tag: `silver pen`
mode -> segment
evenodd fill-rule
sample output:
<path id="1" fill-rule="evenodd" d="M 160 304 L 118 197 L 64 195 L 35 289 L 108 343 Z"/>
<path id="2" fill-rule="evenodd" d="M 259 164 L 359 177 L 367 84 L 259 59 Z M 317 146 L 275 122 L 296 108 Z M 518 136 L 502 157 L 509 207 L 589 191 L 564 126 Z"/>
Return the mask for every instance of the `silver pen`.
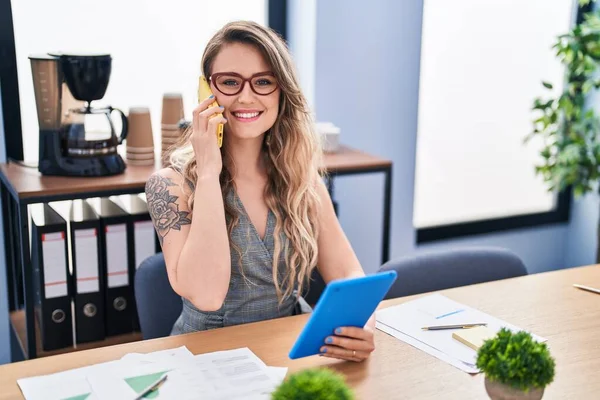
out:
<path id="1" fill-rule="evenodd" d="M 434 326 L 430 326 L 422 327 L 422 330 L 437 330 L 458 329 L 467 329 L 480 326 L 485 326 L 488 324 L 486 323 L 466 323 L 464 324 L 446 325 Z"/>

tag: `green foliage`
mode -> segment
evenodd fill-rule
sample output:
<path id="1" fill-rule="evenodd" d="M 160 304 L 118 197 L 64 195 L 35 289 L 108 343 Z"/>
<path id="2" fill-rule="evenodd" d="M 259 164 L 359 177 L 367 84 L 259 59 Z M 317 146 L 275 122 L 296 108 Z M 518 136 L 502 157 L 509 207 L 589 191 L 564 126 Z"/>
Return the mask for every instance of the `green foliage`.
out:
<path id="1" fill-rule="evenodd" d="M 291 375 L 280 385 L 272 395 L 272 400 L 350 400 L 354 399 L 353 393 L 346 384 L 342 376 L 328 369 L 306 369 Z"/>
<path id="2" fill-rule="evenodd" d="M 554 47 L 558 58 L 565 67 L 567 74 L 564 90 L 554 97 L 536 98 L 533 105 L 534 116 L 533 131 L 526 139 L 526 141 L 535 136 L 542 138 L 543 147 L 540 153 L 542 160 L 535 168 L 537 173 L 542 175 L 550 190 L 562 190 L 569 186 L 573 186 L 575 194 L 579 196 L 592 190 L 593 185 L 600 177 L 600 121 L 595 110 L 586 108 L 585 101 L 589 93 L 600 88 L 600 78 L 597 70 L 600 63 L 600 11 L 586 13 L 582 23 L 575 26 L 569 33 L 559 36 Z M 553 84 L 546 82 L 541 83 L 549 91 L 553 90 Z M 581 5 L 589 4 L 591 0 L 580 0 Z"/>
<path id="3" fill-rule="evenodd" d="M 514 333 L 503 327 L 495 337 L 486 341 L 478 351 L 476 365 L 490 380 L 499 382 L 524 391 L 534 388 L 543 388 L 553 381 L 555 373 L 555 363 L 545 343 L 536 342 L 529 333 L 522 331 Z"/>

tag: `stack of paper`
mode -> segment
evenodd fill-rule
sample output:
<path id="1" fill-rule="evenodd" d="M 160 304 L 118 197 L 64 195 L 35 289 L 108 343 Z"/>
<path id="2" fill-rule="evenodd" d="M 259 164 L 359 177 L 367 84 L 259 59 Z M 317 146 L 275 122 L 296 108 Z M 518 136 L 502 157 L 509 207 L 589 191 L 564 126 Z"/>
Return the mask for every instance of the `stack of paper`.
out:
<path id="1" fill-rule="evenodd" d="M 185 347 L 146 354 L 129 353 L 119 360 L 49 375 L 21 379 L 17 381 L 27 400 L 47 399 L 74 400 L 133 399 L 141 392 L 166 374 L 167 378 L 159 388 L 146 398 L 159 399 L 270 399 L 270 393 L 284 380 L 288 368 L 268 367 L 252 352 L 247 348 L 203 354 L 195 356 Z"/>
<path id="2" fill-rule="evenodd" d="M 522 329 L 477 310 L 447 298 L 439 294 L 433 294 L 396 306 L 385 308 L 376 313 L 377 328 L 458 368 L 469 373 L 478 373 L 480 369 L 476 368 L 476 351 L 451 336 L 458 329 L 436 330 L 422 330 L 423 327 L 431 326 L 480 323 L 486 323 L 489 329 L 496 333 L 503 327 L 515 332 Z M 532 334 L 535 340 L 543 342 L 547 340 Z"/>

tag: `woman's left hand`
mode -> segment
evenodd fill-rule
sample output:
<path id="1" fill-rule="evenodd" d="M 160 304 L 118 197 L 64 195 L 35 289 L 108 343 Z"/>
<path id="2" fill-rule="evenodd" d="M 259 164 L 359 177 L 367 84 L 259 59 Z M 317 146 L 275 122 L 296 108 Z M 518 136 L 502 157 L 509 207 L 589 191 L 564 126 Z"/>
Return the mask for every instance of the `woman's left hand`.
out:
<path id="1" fill-rule="evenodd" d="M 368 358 L 375 348 L 374 340 L 375 320 L 373 315 L 364 328 L 350 327 L 342 327 L 336 328 L 334 334 L 326 338 L 324 346 L 321 347 L 321 356 L 341 359 L 350 361 L 359 362 L 363 361 Z"/>

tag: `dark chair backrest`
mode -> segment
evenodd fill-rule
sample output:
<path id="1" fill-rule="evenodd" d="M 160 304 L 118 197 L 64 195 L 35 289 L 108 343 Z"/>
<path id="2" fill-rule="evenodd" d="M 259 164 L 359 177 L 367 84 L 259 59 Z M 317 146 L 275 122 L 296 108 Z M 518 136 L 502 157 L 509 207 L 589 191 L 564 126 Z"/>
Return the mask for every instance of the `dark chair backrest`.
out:
<path id="1" fill-rule="evenodd" d="M 142 262 L 135 275 L 135 295 L 138 314 L 143 339 L 150 339 L 168 336 L 176 320 L 180 314 L 182 309 L 182 299 L 171 287 L 168 277 L 163 253 L 159 253 L 149 257 Z"/>
<path id="2" fill-rule="evenodd" d="M 414 255 L 390 261 L 380 267 L 379 271 L 395 270 L 398 274 L 397 279 L 386 295 L 387 299 L 441 290 L 450 288 L 527 275 L 527 269 L 520 258 L 507 249 L 491 247 L 475 247 L 444 251 L 439 251 Z"/>
<path id="3" fill-rule="evenodd" d="M 319 299 L 323 292 L 326 286 L 324 281 L 317 268 L 314 268 L 312 272 L 308 290 L 304 290 L 302 296 L 310 306 L 314 308 Z"/>

